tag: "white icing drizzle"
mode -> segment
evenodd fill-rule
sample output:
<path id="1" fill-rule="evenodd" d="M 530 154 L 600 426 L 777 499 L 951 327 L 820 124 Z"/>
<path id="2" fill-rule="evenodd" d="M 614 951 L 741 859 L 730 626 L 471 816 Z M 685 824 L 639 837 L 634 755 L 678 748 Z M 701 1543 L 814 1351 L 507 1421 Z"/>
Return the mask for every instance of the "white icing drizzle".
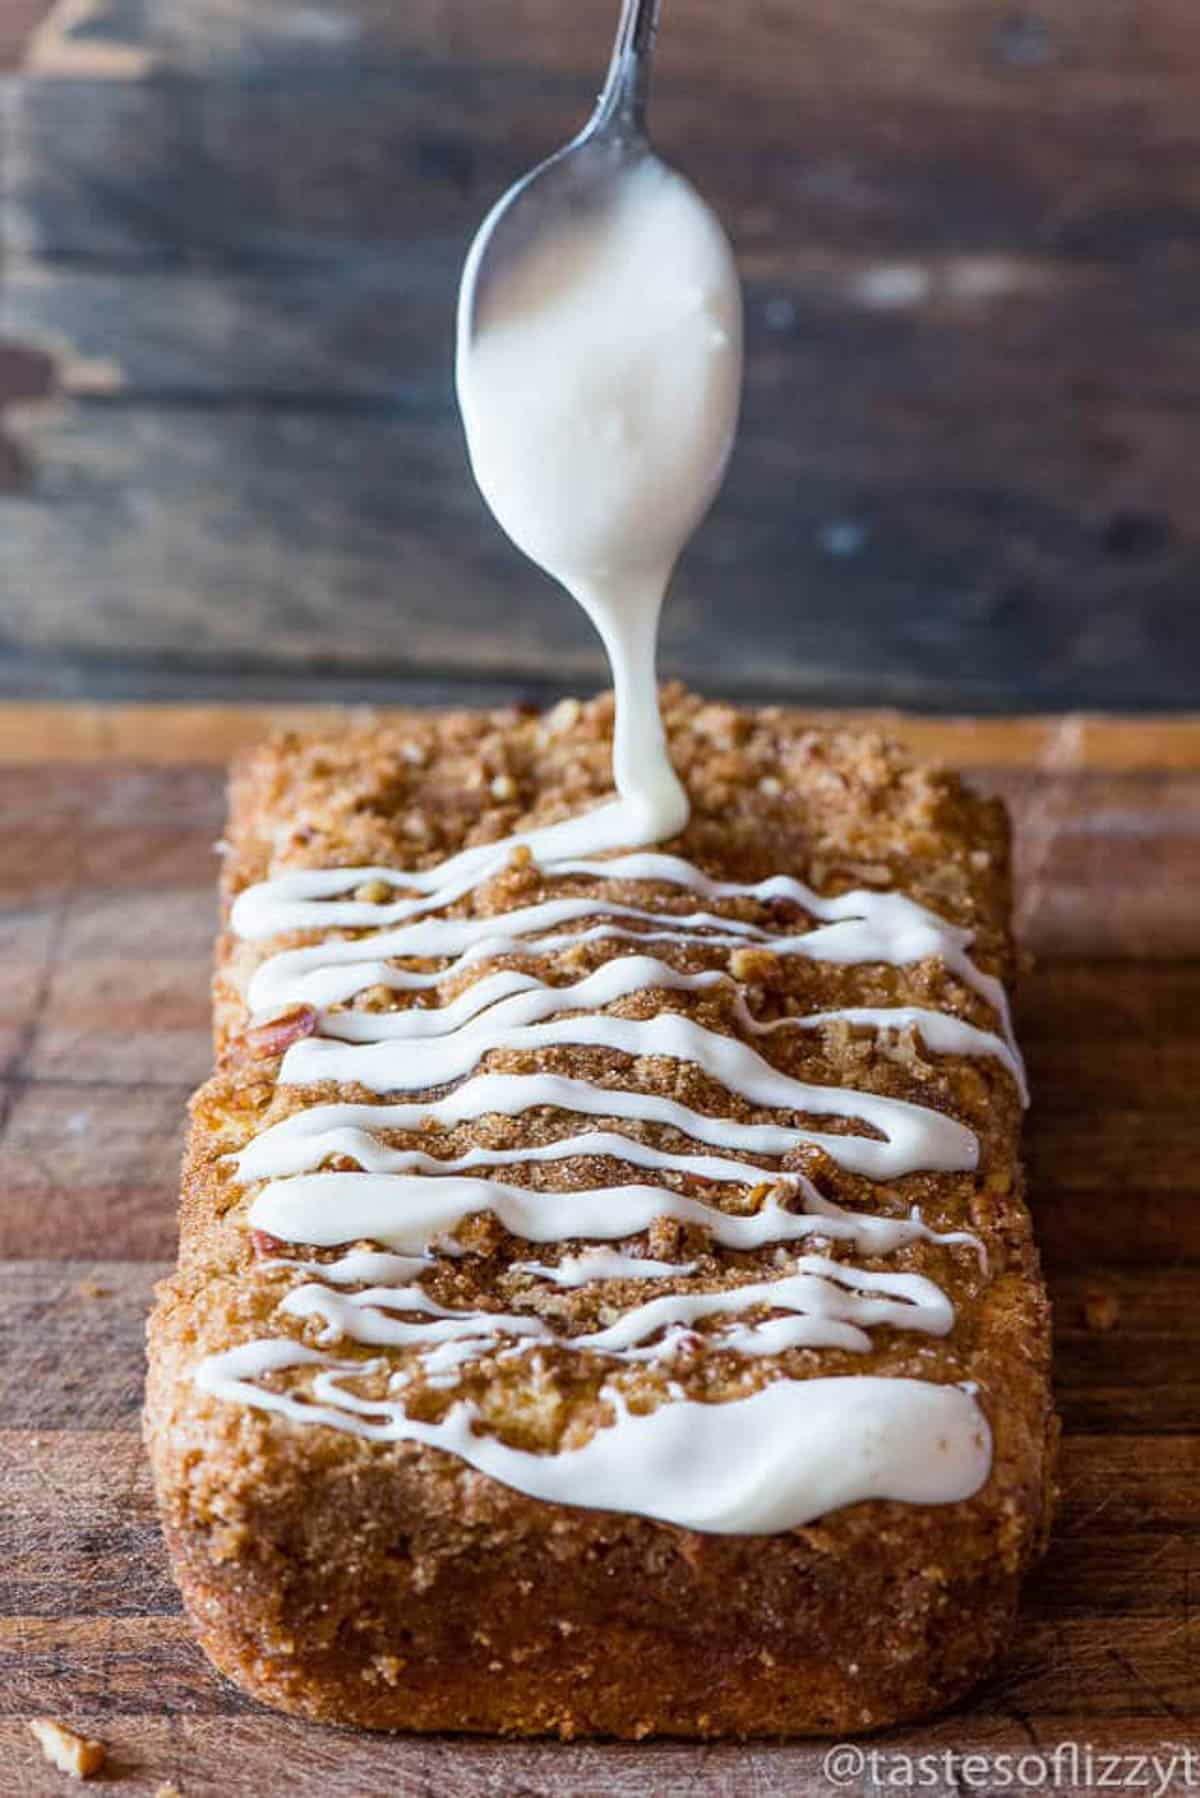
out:
<path id="1" fill-rule="evenodd" d="M 928 1047 L 938 1053 L 992 1056 L 1003 1063 L 1024 1092 L 1024 1071 L 1011 1047 L 997 1035 L 950 1015 L 922 1007 L 856 1007 L 760 1022 L 751 1013 L 736 981 L 721 970 L 687 974 L 656 957 L 630 955 L 610 962 L 583 981 L 562 987 L 549 987 L 532 975 L 508 968 L 474 982 L 445 1006 L 381 1013 L 322 1011 L 321 1036 L 352 1043 L 429 1039 L 454 1033 L 487 1010 L 489 1027 L 523 1024 L 562 1012 L 604 1005 L 646 988 L 696 992 L 718 989 L 728 992 L 739 1024 L 751 1034 L 766 1035 L 789 1029 L 816 1029 L 836 1021 L 883 1030 L 919 1029 Z"/>
<path id="2" fill-rule="evenodd" d="M 761 1534 L 790 1530 L 845 1504 L 875 1497 L 913 1503 L 949 1503 L 970 1497 L 987 1478 L 991 1455 L 990 1429 L 974 1398 L 959 1387 L 871 1376 L 774 1382 L 749 1397 L 716 1405 L 675 1398 L 647 1415 L 631 1412 L 613 1387 L 603 1392 L 614 1418 L 581 1448 L 541 1454 L 518 1450 L 477 1428 L 471 1405 L 460 1401 L 436 1424 L 408 1417 L 401 1397 L 378 1401 L 358 1397 L 344 1383 L 373 1365 L 335 1359 L 289 1339 L 249 1342 L 199 1364 L 196 1384 L 214 1396 L 275 1412 L 301 1424 L 322 1423 L 378 1443 L 410 1441 L 437 1447 L 504 1484 L 541 1500 L 635 1514 L 710 1533 Z M 279 1392 L 259 1384 L 263 1375 L 304 1367 L 312 1376 L 311 1397 Z"/>
<path id="3" fill-rule="evenodd" d="M 564 1288 L 571 1288 L 616 1279 L 649 1280 L 659 1278 L 684 1278 L 694 1272 L 697 1264 L 660 1262 L 648 1257 L 641 1258 L 602 1248 L 594 1248 L 575 1255 L 563 1257 L 556 1265 L 524 1262 L 514 1264 L 513 1270 Z"/>
<path id="4" fill-rule="evenodd" d="M 505 1335 L 556 1343 L 569 1349 L 617 1353 L 639 1347 L 659 1329 L 763 1306 L 797 1314 L 804 1328 L 793 1340 L 808 1346 L 868 1350 L 870 1342 L 863 1327 L 883 1323 L 940 1336 L 948 1333 L 954 1322 L 953 1307 L 937 1286 L 919 1274 L 864 1272 L 821 1256 L 800 1256 L 789 1273 L 771 1280 L 749 1282 L 730 1290 L 669 1292 L 624 1312 L 619 1321 L 598 1331 L 563 1338 L 535 1315 L 453 1311 L 439 1306 L 418 1288 L 372 1287 L 347 1295 L 315 1282 L 298 1286 L 281 1301 L 280 1309 L 291 1316 L 327 1318 L 329 1326 L 321 1339 L 332 1343 L 345 1336 L 370 1346 L 403 1345 L 486 1335 L 499 1347 Z M 392 1317 L 396 1311 L 421 1314 L 422 1322 Z"/>
<path id="5" fill-rule="evenodd" d="M 564 1193 L 447 1175 L 432 1178 L 339 1172 L 302 1175 L 268 1185 L 253 1202 L 247 1219 L 252 1227 L 284 1241 L 327 1247 L 368 1238 L 408 1255 L 419 1256 L 429 1244 L 480 1211 L 491 1211 L 511 1234 L 539 1243 L 586 1239 L 616 1242 L 648 1228 L 655 1218 L 667 1217 L 703 1226 L 720 1246 L 743 1250 L 814 1237 L 848 1241 L 868 1253 L 882 1254 L 922 1236 L 942 1241 L 959 1239 L 959 1233 L 938 1238 L 917 1218 L 881 1218 L 829 1208 L 801 1214 L 781 1205 L 773 1194 L 750 1216 L 732 1213 L 662 1186 L 627 1184 Z"/>
<path id="6" fill-rule="evenodd" d="M 367 1250 L 353 1249 L 330 1261 L 304 1260 L 284 1257 L 264 1259 L 263 1269 L 313 1274 L 336 1285 L 378 1285 L 401 1286 L 418 1279 L 438 1264 L 433 1254 L 403 1255 Z"/>
<path id="7" fill-rule="evenodd" d="M 238 934 L 253 941 L 289 929 L 359 928 L 375 934 L 283 953 L 267 960 L 254 974 L 247 998 L 253 1010 L 305 1002 L 327 1005 L 345 1001 L 367 987 L 396 980 L 386 958 L 405 955 L 470 957 L 511 952 L 522 938 L 536 937 L 543 952 L 575 939 L 545 937 L 553 926 L 591 916 L 621 917 L 667 928 L 656 940 L 686 941 L 702 931 L 718 933 L 700 940 L 761 942 L 778 954 L 842 964 L 880 962 L 900 967 L 934 957 L 986 1001 L 998 1015 L 1018 1083 L 1024 1082 L 1003 983 L 977 968 L 968 955 L 972 933 L 946 921 L 902 893 L 868 890 L 826 897 L 791 876 L 774 876 L 756 883 L 719 882 L 676 855 L 632 854 L 603 859 L 547 859 L 543 850 L 542 865 L 550 875 L 658 882 L 678 886 L 705 899 L 786 900 L 799 906 L 823 925 L 795 936 L 778 934 L 745 921 L 703 911 L 682 916 L 598 899 L 561 898 L 515 909 L 498 920 L 431 920 L 398 932 L 385 930 L 396 919 L 449 904 L 469 890 L 460 876 L 447 876 L 464 858 L 456 856 L 436 869 L 403 874 L 383 869 L 293 870 L 245 890 L 235 902 L 231 923 Z M 339 894 L 373 882 L 417 886 L 426 898 L 379 905 L 365 901 L 336 902 Z M 485 880 L 503 870 L 515 844 L 534 842 L 536 831 L 475 852 Z M 452 967 L 435 976 L 407 975 L 404 979 L 426 987 L 451 976 Z M 369 969 L 339 980 L 328 975 L 365 960 Z M 297 983 L 314 971 L 324 977 L 304 988 Z"/>
<path id="8" fill-rule="evenodd" d="M 840 1503 L 873 1496 L 951 1503 L 986 1477 L 991 1438 L 973 1395 L 956 1387 L 876 1377 L 777 1379 L 748 1399 L 697 1405 L 677 1391 L 651 1416 L 631 1413 L 616 1386 L 603 1389 L 613 1416 L 584 1449 L 527 1455 L 484 1433 L 462 1399 L 435 1425 L 409 1419 L 402 1396 L 414 1379 L 452 1389 L 470 1364 L 553 1348 L 622 1364 L 669 1364 L 680 1349 L 766 1358 L 791 1350 L 867 1352 L 875 1327 L 943 1337 L 954 1327 L 951 1301 L 925 1274 L 864 1269 L 820 1251 L 827 1247 L 880 1259 L 918 1241 L 984 1252 L 970 1231 L 933 1231 L 916 1208 L 898 1216 L 845 1210 L 779 1158 L 815 1147 L 845 1170 L 882 1182 L 922 1171 L 971 1172 L 979 1159 L 975 1134 L 932 1106 L 794 1079 L 753 1046 L 840 1023 L 859 1030 L 918 1033 L 929 1053 L 994 1058 L 1025 1093 L 1003 988 L 969 959 L 970 935 L 899 893 L 867 891 L 826 898 L 787 876 L 749 884 L 715 881 L 675 855 L 629 853 L 598 861 L 616 803 L 573 822 L 467 852 L 432 870 L 292 870 L 239 896 L 233 927 L 251 941 L 286 931 L 359 931 L 267 957 L 251 978 L 248 1001 L 259 1019 L 288 1004 L 315 1007 L 317 1030 L 286 1050 L 279 1077 L 284 1085 L 359 1084 L 385 1103 L 316 1102 L 262 1132 L 230 1160 L 242 1185 L 257 1185 L 246 1223 L 283 1243 L 324 1249 L 371 1241 L 330 1261 L 279 1260 L 266 1265 L 297 1277 L 278 1310 L 317 1329 L 317 1342 L 408 1351 L 383 1403 L 358 1398 L 344 1382 L 365 1369 L 281 1338 L 208 1358 L 196 1372 L 203 1390 L 381 1441 L 427 1441 L 533 1496 L 631 1511 L 711 1530 L 788 1528 Z M 996 1031 L 932 1008 L 860 1006 L 760 1021 L 723 967 L 686 973 L 646 949 L 656 943 L 705 951 L 754 946 L 820 963 L 908 966 L 931 957 L 994 1011 Z M 486 1210 L 514 1237 L 536 1244 L 589 1244 L 552 1262 L 516 1261 L 511 1271 L 545 1289 L 669 1279 L 673 1289 L 624 1306 L 602 1328 L 569 1335 L 535 1310 L 479 1311 L 440 1306 L 421 1285 L 466 1219 Z M 548 880 L 659 882 L 711 905 L 790 901 L 815 922 L 787 933 L 709 908 L 681 913 L 570 891 L 489 918 L 432 916 L 462 901 L 506 866 L 515 842 L 528 843 Z M 775 1121 L 748 1123 L 699 1111 L 662 1095 L 548 1072 L 502 1073 L 484 1065 L 494 1051 L 534 1053 L 564 1045 L 688 1063 Z M 545 1107 L 606 1122 L 538 1144 L 446 1155 L 391 1145 L 386 1133 L 433 1129 Z M 615 1247 L 664 1217 L 704 1228 L 715 1252 L 777 1246 L 776 1267 L 729 1286 L 695 1285 L 698 1263 L 658 1262 Z M 660 1174 L 661 1183 L 625 1179 L 563 1191 L 510 1183 L 496 1173 L 586 1158 Z M 741 1034 L 724 1034 L 678 1008 L 630 1019 L 607 1008 L 655 992 L 722 1004 Z M 583 979 L 552 986 L 534 969 L 558 948 L 606 941 L 616 952 Z M 453 987 L 470 979 L 442 1003 L 380 1013 L 339 1009 L 370 986 L 400 994 Z M 697 1148 L 660 1149 L 610 1126 L 621 1121 L 670 1127 Z M 736 1209 L 668 1183 L 680 1176 L 709 1188 L 764 1188 Z M 308 1391 L 279 1393 L 258 1382 L 283 1369 L 308 1370 Z M 395 897 L 380 904 L 353 898 L 360 885 L 384 882 Z M 838 1132 L 801 1127 L 797 1118 L 839 1119 Z M 397 965 L 412 956 L 439 960 L 432 972 Z M 395 1099 L 451 1085 L 440 1098 Z M 323 1171 L 334 1156 L 355 1168 Z M 485 967 L 503 956 L 524 966 Z"/>
<path id="9" fill-rule="evenodd" d="M 806 1140 L 821 1147 L 838 1165 L 873 1178 L 891 1179 L 919 1170 L 964 1171 L 977 1166 L 979 1144 L 971 1131 L 945 1115 L 900 1099 L 802 1082 L 780 1072 L 749 1046 L 672 1012 L 644 1020 L 585 1015 L 529 1026 L 487 1028 L 487 1018 L 447 1038 L 424 1043 L 419 1055 L 392 1043 L 349 1045 L 312 1036 L 291 1046 L 284 1057 L 279 1079 L 285 1084 L 356 1083 L 380 1094 L 446 1085 L 472 1071 L 489 1050 L 531 1050 L 562 1045 L 608 1048 L 633 1057 L 651 1056 L 691 1063 L 755 1106 L 862 1121 L 881 1132 L 885 1140 L 806 1132 Z"/>
<path id="10" fill-rule="evenodd" d="M 811 1145 L 833 1146 L 849 1157 L 881 1147 L 866 1139 L 826 1136 L 781 1124 L 744 1123 L 703 1113 L 662 1095 L 602 1086 L 576 1077 L 551 1074 L 522 1075 L 491 1073 L 470 1079 L 439 1100 L 382 1105 L 335 1103 L 315 1105 L 268 1128 L 235 1158 L 246 1181 L 310 1168 L 317 1146 L 307 1139 L 345 1128 L 412 1130 L 430 1125 L 448 1128 L 492 1114 L 513 1117 L 544 1106 L 585 1115 L 661 1124 L 709 1145 L 777 1158 Z M 647 1166 L 662 1165 L 655 1152 L 643 1160 L 643 1145 L 622 1137 L 622 1158 Z M 528 1160 L 557 1159 L 563 1156 L 562 1138 L 520 1158 Z M 672 1156 L 672 1165 L 686 1169 L 686 1160 Z M 975 1166 L 973 1146 L 967 1166 Z M 759 1169 L 759 1176 L 769 1178 L 768 1170 Z"/>
<path id="11" fill-rule="evenodd" d="M 373 1123 L 377 1129 L 399 1111 L 411 1128 L 430 1116 L 422 1106 L 384 1107 L 330 1105 L 313 1107 L 267 1129 L 233 1160 L 244 1180 L 308 1173 L 336 1154 L 354 1159 L 366 1175 L 424 1172 L 445 1174 L 494 1165 L 526 1165 L 585 1156 L 614 1158 L 640 1166 L 693 1175 L 709 1182 L 777 1186 L 800 1197 L 808 1217 L 771 1209 L 786 1218 L 789 1237 L 812 1234 L 850 1241 L 866 1252 L 883 1255 L 918 1239 L 983 1247 L 970 1233 L 930 1231 L 916 1208 L 907 1219 L 849 1212 L 823 1197 L 805 1176 L 791 1172 L 778 1173 L 733 1158 L 669 1153 L 615 1132 L 583 1132 L 534 1147 L 491 1152 L 476 1147 L 455 1158 L 438 1158 L 422 1151 L 392 1150 L 359 1124 Z M 310 1191 L 319 1206 L 323 1190 L 341 1202 L 344 1188 L 298 1189 L 294 1179 L 280 1187 L 268 1186 L 251 1207 L 250 1224 L 274 1235 L 276 1223 L 302 1231 L 307 1220 L 291 1213 L 292 1194 L 303 1204 Z M 412 1181 L 399 1188 L 392 1184 L 360 1185 L 359 1191 L 401 1204 L 404 1241 L 412 1242 L 438 1227 L 435 1219 L 414 1214 Z M 622 1200 L 628 1191 L 650 1191 L 664 1207 L 680 1196 L 665 1188 L 631 1189 L 608 1189 L 614 1226 L 624 1235 L 641 1226 L 631 1221 L 640 1214 Z M 343 1232 L 333 1242 L 366 1233 L 347 1228 L 353 1219 L 339 1210 L 332 1226 Z M 567 1236 L 579 1235 L 578 1213 L 564 1212 Z M 720 1229 L 723 1213 L 712 1219 L 707 1208 L 699 1207 L 697 1219 Z M 545 1103 L 541 1086 L 529 1095 L 528 1105 Z M 426 1269 L 431 1260 L 416 1256 L 411 1265 Z M 626 1257 L 624 1261 L 641 1269 L 646 1265 Z M 534 1082 L 540 1077 L 506 1077 Z M 592 1088 L 598 1101 L 605 1089 Z M 370 1280 L 374 1275 L 343 1275 Z M 319 1217 L 309 1227 L 323 1227 Z"/>

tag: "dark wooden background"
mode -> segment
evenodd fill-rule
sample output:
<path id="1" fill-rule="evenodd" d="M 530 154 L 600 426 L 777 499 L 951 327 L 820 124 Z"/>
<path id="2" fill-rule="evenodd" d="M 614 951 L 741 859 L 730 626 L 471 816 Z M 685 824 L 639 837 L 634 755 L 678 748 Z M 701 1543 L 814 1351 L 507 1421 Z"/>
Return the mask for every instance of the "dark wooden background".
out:
<path id="1" fill-rule="evenodd" d="M 1 0 L 0 693 L 53 696 L 438 696 L 449 690 L 540 693 L 599 680 L 602 662 L 584 621 L 499 536 L 471 486 L 451 399 L 451 319 L 459 262 L 474 225 L 499 190 L 580 124 L 602 67 L 617 0 Z M 1191 0 L 667 0 L 654 119 L 657 135 L 728 220 L 745 275 L 750 347 L 744 428 L 725 494 L 685 563 L 667 618 L 665 667 L 733 693 L 980 709 L 1200 705 L 1200 507 L 1200 6 Z"/>

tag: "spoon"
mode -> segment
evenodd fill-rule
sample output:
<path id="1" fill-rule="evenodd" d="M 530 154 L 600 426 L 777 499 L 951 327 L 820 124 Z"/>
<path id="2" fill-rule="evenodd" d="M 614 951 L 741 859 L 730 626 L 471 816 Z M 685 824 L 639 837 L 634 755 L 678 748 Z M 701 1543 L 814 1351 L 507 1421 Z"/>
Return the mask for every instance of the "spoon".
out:
<path id="1" fill-rule="evenodd" d="M 658 618 L 676 559 L 715 496 L 733 443 L 741 384 L 741 295 L 733 253 L 716 217 L 688 182 L 652 153 L 645 130 L 645 109 L 659 0 L 624 0 L 607 78 L 589 123 L 576 138 L 508 191 L 483 222 L 466 260 L 459 296 L 456 384 L 472 470 L 495 518 L 519 549 L 574 596 L 596 628 L 608 652 L 614 688 L 613 775 L 620 801 L 606 826 L 615 847 L 665 840 L 683 828 L 690 802 L 670 760 L 654 682 Z"/>
<path id="2" fill-rule="evenodd" d="M 646 105 L 661 0 L 623 0 L 606 79 L 593 112 L 584 129 L 564 147 L 519 180 L 496 203 L 479 228 L 464 266 L 459 293 L 457 330 L 460 353 L 473 336 L 482 298 L 488 286 L 519 257 L 589 208 L 611 203 L 618 183 L 654 157 L 646 133 Z"/>

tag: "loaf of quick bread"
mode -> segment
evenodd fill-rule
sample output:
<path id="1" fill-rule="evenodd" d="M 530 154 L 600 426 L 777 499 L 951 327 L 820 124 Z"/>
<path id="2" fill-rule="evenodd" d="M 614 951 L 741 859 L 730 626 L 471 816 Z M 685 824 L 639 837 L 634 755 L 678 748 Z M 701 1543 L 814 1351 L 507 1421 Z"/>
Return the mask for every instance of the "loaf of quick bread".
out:
<path id="1" fill-rule="evenodd" d="M 184 1178 L 180 1258 L 151 1318 L 146 1433 L 170 1556 L 197 1635 L 217 1667 L 266 1702 L 318 1719 L 382 1728 L 693 1736 L 849 1732 L 923 1714 L 959 1695 L 991 1665 L 1010 1633 L 1020 1579 L 1045 1533 L 1054 1429 L 1048 1382 L 1048 1322 L 1017 1152 L 1025 1082 L 1010 1026 L 1009 851 L 1004 811 L 874 734 L 817 728 L 781 708 L 742 712 L 668 687 L 662 696 L 671 756 L 693 804 L 689 827 L 671 842 L 595 855 L 549 852 L 542 827 L 587 814 L 609 795 L 612 701 L 565 702 L 549 713 L 410 713 L 279 740 L 245 757 L 233 773 L 215 997 L 217 1072 L 196 1096 Z"/>

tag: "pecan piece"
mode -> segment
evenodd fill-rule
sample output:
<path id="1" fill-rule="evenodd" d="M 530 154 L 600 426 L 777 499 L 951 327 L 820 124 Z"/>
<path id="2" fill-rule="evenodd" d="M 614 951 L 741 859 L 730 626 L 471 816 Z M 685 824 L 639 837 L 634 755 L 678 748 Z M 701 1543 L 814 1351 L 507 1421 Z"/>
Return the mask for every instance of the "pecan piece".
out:
<path id="1" fill-rule="evenodd" d="M 289 1246 L 285 1240 L 260 1229 L 252 1229 L 250 1233 L 255 1252 L 260 1258 L 276 1258 Z"/>
<path id="2" fill-rule="evenodd" d="M 282 1055 L 290 1046 L 317 1031 L 318 1014 L 312 1006 L 300 1005 L 262 1024 L 251 1027 L 244 1033 L 243 1041 L 254 1059 L 266 1059 Z"/>

